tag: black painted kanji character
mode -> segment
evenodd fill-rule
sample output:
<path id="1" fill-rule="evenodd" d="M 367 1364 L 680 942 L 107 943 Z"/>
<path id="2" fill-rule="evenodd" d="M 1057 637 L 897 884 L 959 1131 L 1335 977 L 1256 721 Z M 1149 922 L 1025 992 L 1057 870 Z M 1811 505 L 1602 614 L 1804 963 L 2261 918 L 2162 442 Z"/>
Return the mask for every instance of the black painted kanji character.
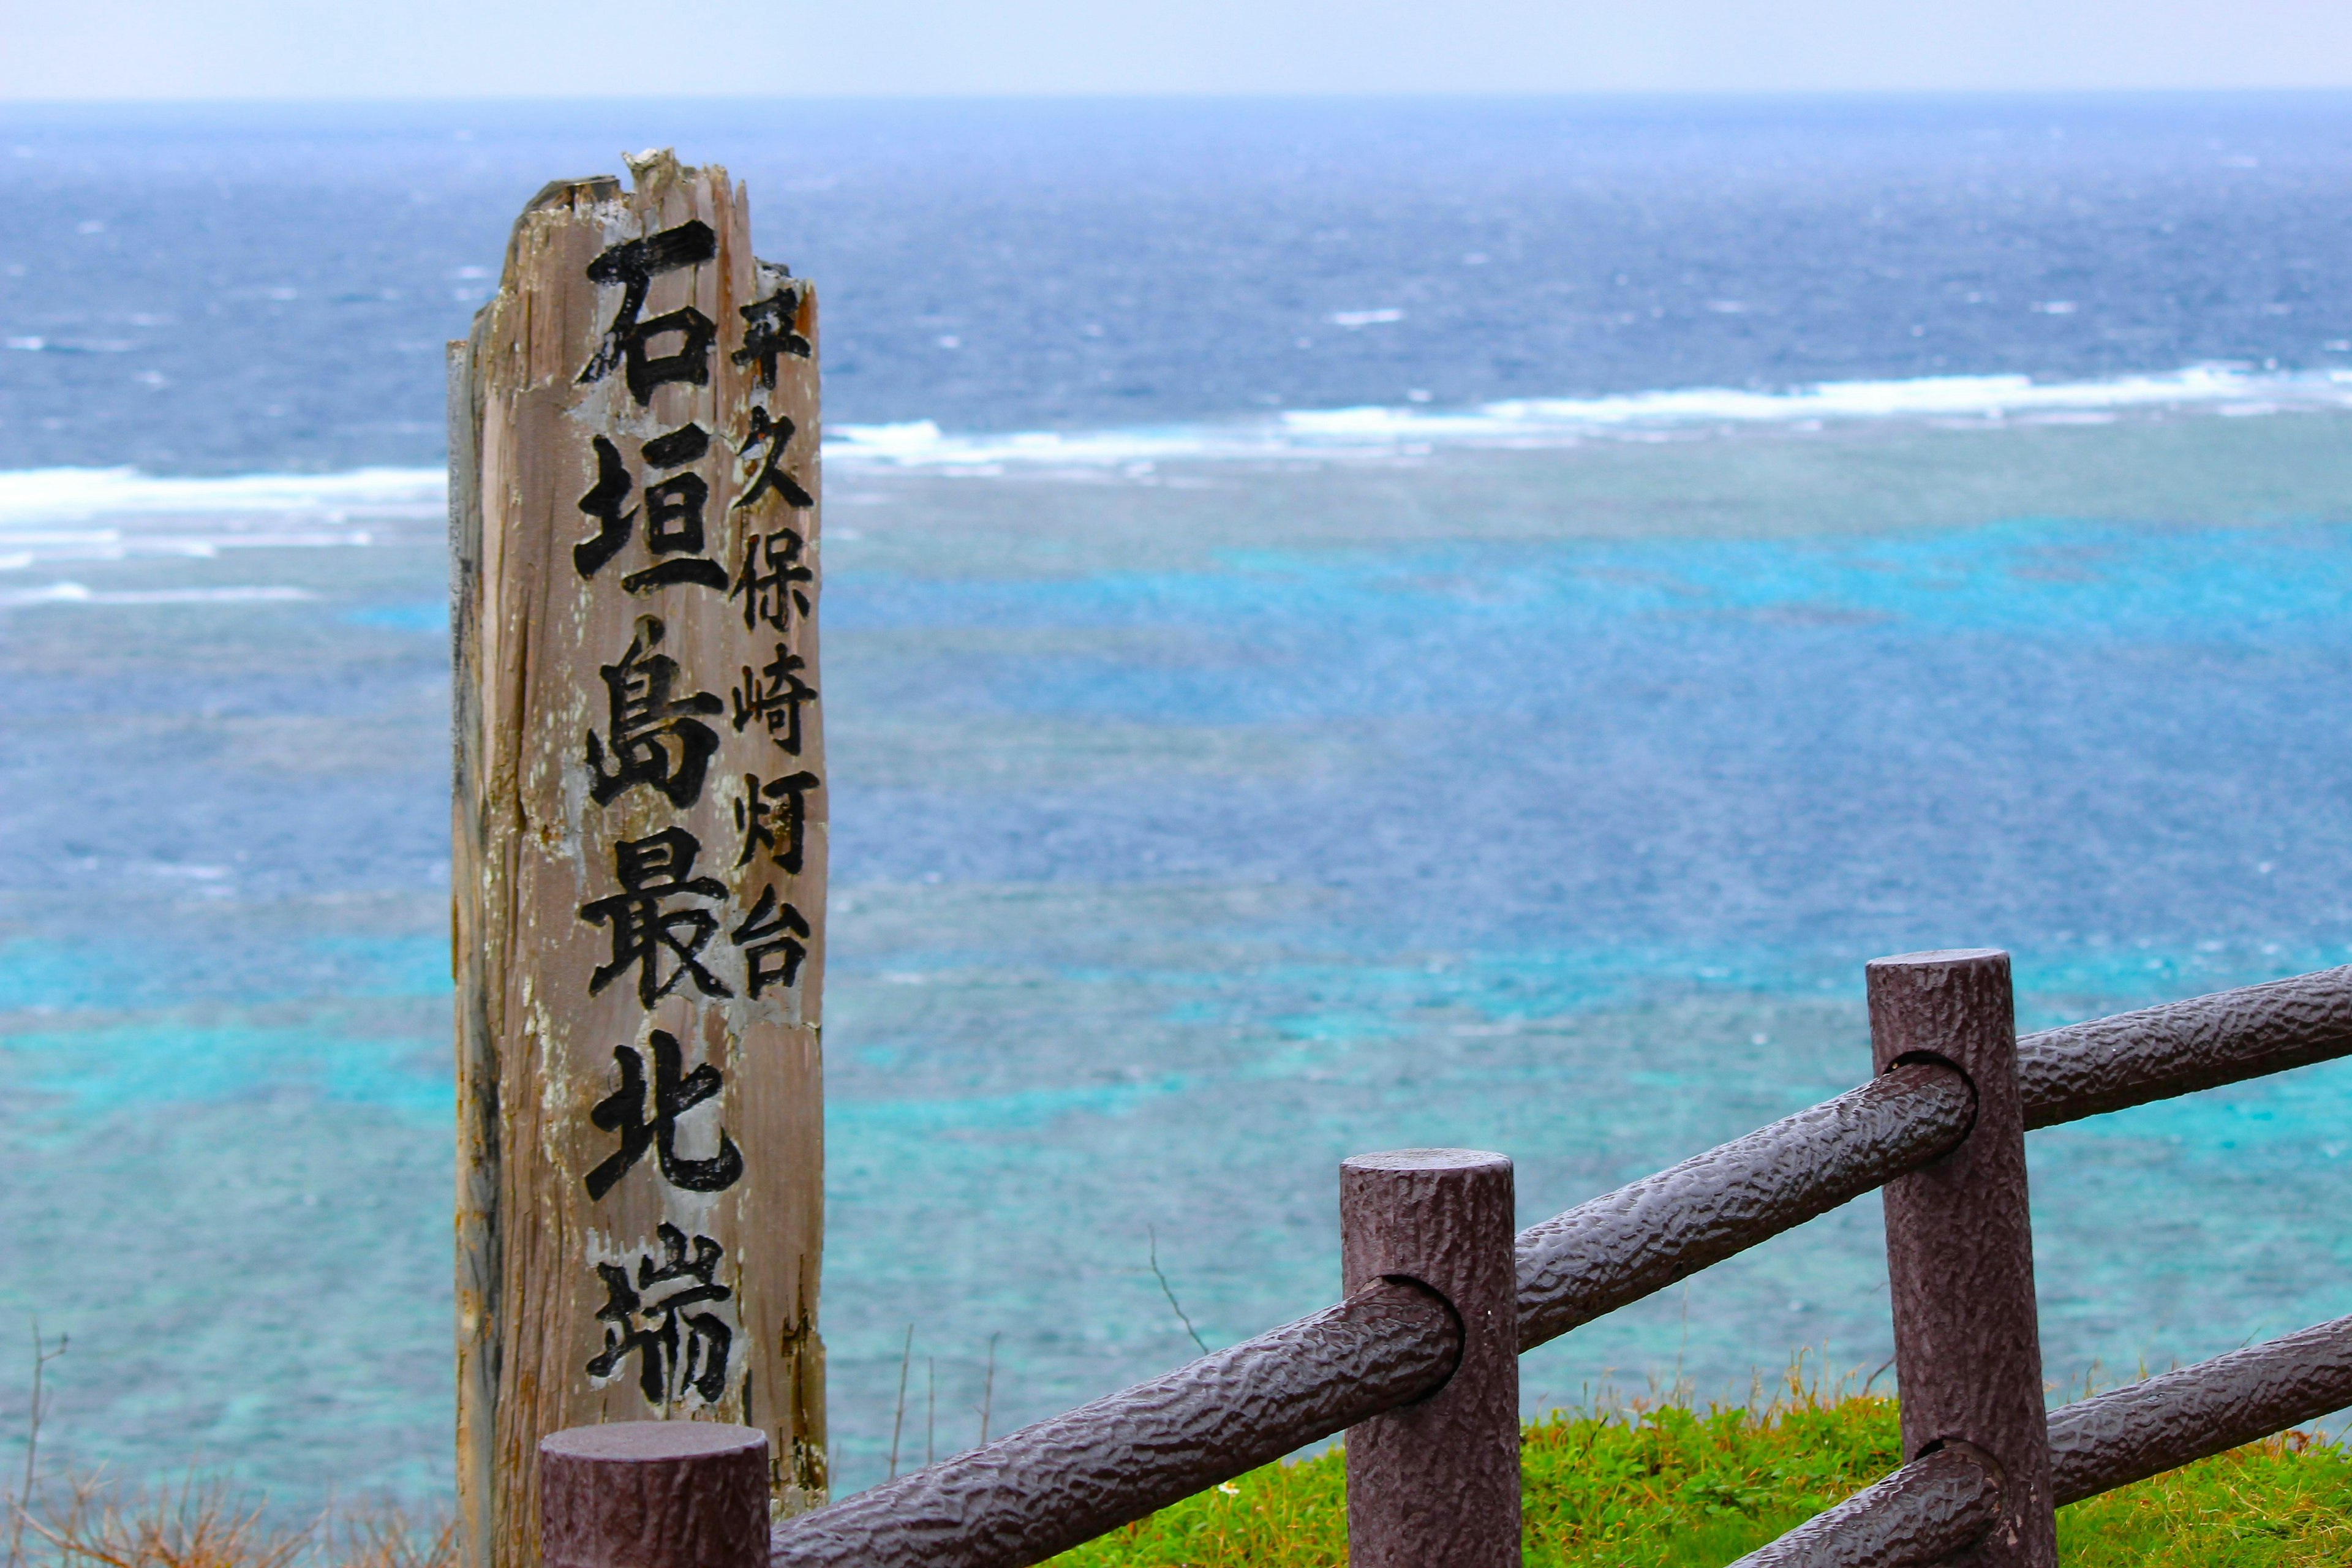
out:
<path id="1" fill-rule="evenodd" d="M 745 921 L 729 934 L 746 958 L 749 996 L 755 999 L 772 984 L 789 989 L 794 985 L 807 950 L 803 940 L 812 935 L 808 922 L 791 903 L 780 904 L 773 888 L 766 888 Z M 776 968 L 766 967 L 768 959 L 778 959 Z"/>
<path id="2" fill-rule="evenodd" d="M 798 672 L 806 667 L 804 659 L 789 652 L 782 642 L 775 644 L 775 658 L 758 671 L 764 679 L 755 679 L 753 669 L 741 666 L 742 684 L 730 689 L 733 727 L 739 733 L 755 720 L 763 723 L 778 745 L 789 754 L 799 756 L 803 746 L 802 706 L 816 700 L 820 694 L 802 679 Z"/>
<path id="3" fill-rule="evenodd" d="M 625 293 L 612 322 L 577 383 L 591 384 L 621 367 L 633 399 L 644 406 L 656 387 L 672 382 L 708 385 L 710 353 L 716 338 L 715 322 L 691 305 L 640 321 L 651 281 L 656 275 L 714 259 L 717 252 L 715 233 L 699 220 L 607 248 L 587 266 L 587 277 L 600 284 L 622 284 Z M 673 335 L 682 340 L 676 353 L 656 356 L 647 351 L 652 340 Z"/>
<path id="4" fill-rule="evenodd" d="M 725 997 L 734 993 L 699 963 L 698 956 L 720 922 L 705 909 L 664 907 L 670 899 L 724 899 L 727 889 L 717 879 L 690 875 L 701 845 L 683 828 L 671 827 L 640 839 L 621 841 L 614 846 L 615 869 L 624 891 L 581 906 L 580 919 L 612 928 L 612 958 L 591 973 L 589 991 L 593 996 L 626 970 L 637 969 L 640 1003 L 648 1008 L 689 974 L 702 994 Z M 665 951 L 676 961 L 666 977 L 660 973 Z"/>
<path id="5" fill-rule="evenodd" d="M 699 556 L 705 548 L 703 510 L 709 497 L 709 483 L 700 476 L 688 471 L 647 486 L 645 492 L 647 548 L 656 555 L 680 554 Z M 682 582 L 723 588 L 726 584 L 725 570 L 713 561 L 694 559 L 663 562 L 622 579 L 622 587 L 633 593 Z M 709 435 L 699 426 L 691 423 L 644 443 L 641 450 L 646 461 L 661 468 L 675 468 L 699 459 L 709 451 Z"/>
<path id="6" fill-rule="evenodd" d="M 807 796 L 822 784 L 815 773 L 803 771 L 764 784 L 755 774 L 743 774 L 743 794 L 733 802 L 733 815 L 743 842 L 736 867 L 749 864 L 758 850 L 765 848 L 772 861 L 789 873 L 798 876 L 803 868 Z"/>
<path id="7" fill-rule="evenodd" d="M 743 598 L 743 621 L 747 629 L 754 629 L 763 622 L 780 634 L 788 633 L 793 609 L 805 618 L 812 607 L 805 584 L 814 584 L 814 570 L 801 562 L 805 543 L 798 531 L 785 528 L 768 534 L 749 534 L 745 542 L 742 565 L 729 591 L 729 599 Z"/>
<path id="8" fill-rule="evenodd" d="M 739 458 L 750 458 L 755 448 L 764 447 L 761 468 L 753 483 L 736 501 L 732 510 L 745 509 L 771 490 L 782 496 L 788 506 L 800 509 L 813 508 L 816 501 L 800 484 L 795 475 L 781 467 L 797 426 L 788 416 L 776 416 L 772 419 L 768 410 L 756 406 L 751 408 L 746 439 L 736 450 Z"/>
<path id="9" fill-rule="evenodd" d="M 623 510 L 634 487 L 617 447 L 604 436 L 593 436 L 591 444 L 597 460 L 597 479 L 590 489 L 579 499 L 578 509 L 600 524 L 596 536 L 573 546 L 574 568 L 584 580 L 590 578 L 628 542 L 636 515 L 635 509 Z"/>
<path id="10" fill-rule="evenodd" d="M 637 1050 L 625 1046 L 614 1049 L 621 1080 L 619 1089 L 592 1108 L 591 1121 L 598 1129 L 620 1133 L 620 1148 L 587 1173 L 583 1181 L 592 1202 L 601 1199 L 652 1147 L 661 1173 L 672 1185 L 689 1192 L 721 1192 L 734 1184 L 743 1170 L 741 1152 L 721 1128 L 717 1155 L 697 1161 L 678 1155 L 675 1147 L 678 1117 L 721 1092 L 724 1081 L 718 1068 L 706 1062 L 684 1072 L 681 1048 L 675 1037 L 657 1029 L 649 1035 L 655 1068 L 649 1117 L 644 1061 Z"/>
<path id="11" fill-rule="evenodd" d="M 709 482 L 699 475 L 688 471 L 647 485 L 643 494 L 646 546 L 653 554 L 687 557 L 661 562 L 621 579 L 624 589 L 638 594 L 683 582 L 725 590 L 730 585 L 723 566 L 699 556 L 706 547 L 704 510 L 709 498 Z M 616 445 L 602 435 L 591 437 L 598 466 L 597 481 L 580 500 L 578 509 L 599 522 L 599 533 L 573 547 L 575 569 L 583 578 L 591 578 L 629 542 L 638 513 L 635 508 L 624 509 L 634 485 Z M 699 426 L 690 423 L 640 444 L 644 460 L 656 468 L 676 468 L 700 459 L 709 450 L 709 436 Z"/>
<path id="12" fill-rule="evenodd" d="M 813 345 L 798 330 L 798 315 L 803 298 L 802 286 L 778 269 L 761 265 L 761 282 L 775 284 L 774 293 L 738 310 L 746 323 L 742 348 L 730 356 L 736 365 L 756 365 L 760 385 L 772 390 L 775 386 L 777 362 L 780 353 L 804 359 L 812 357 Z"/>
<path id="13" fill-rule="evenodd" d="M 638 1357 L 638 1386 L 647 1404 L 663 1408 L 692 1393 L 713 1404 L 724 1395 L 733 1330 L 717 1313 L 688 1310 L 731 1299 L 731 1289 L 714 1280 L 724 1249 L 711 1237 L 695 1235 L 691 1258 L 687 1255 L 688 1237 L 667 1221 L 658 1226 L 659 1260 L 651 1253 L 639 1256 L 634 1284 L 626 1268 L 602 1262 L 595 1266 L 609 1300 L 593 1316 L 604 1324 L 603 1351 L 586 1363 L 587 1374 L 599 1381 L 615 1375 L 629 1356 Z"/>
<path id="14" fill-rule="evenodd" d="M 723 713 L 725 704 L 712 692 L 672 697 L 680 667 L 674 658 L 649 651 L 662 642 L 667 631 L 663 621 L 647 616 L 637 620 L 635 638 L 617 664 L 599 668 L 608 691 L 611 769 L 606 769 L 607 743 L 592 729 L 586 735 L 586 761 L 592 774 L 591 797 L 602 806 L 637 784 L 650 784 L 681 809 L 699 799 L 709 761 L 719 744 L 716 731 L 690 715 Z"/>

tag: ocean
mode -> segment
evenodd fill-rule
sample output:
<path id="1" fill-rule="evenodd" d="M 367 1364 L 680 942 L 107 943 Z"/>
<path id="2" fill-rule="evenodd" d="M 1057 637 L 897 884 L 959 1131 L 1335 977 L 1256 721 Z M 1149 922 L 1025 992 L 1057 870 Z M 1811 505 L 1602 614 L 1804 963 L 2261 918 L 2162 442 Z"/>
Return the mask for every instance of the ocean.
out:
<path id="1" fill-rule="evenodd" d="M 0 1470 L 21 1463 L 36 1330 L 71 1344 L 47 1370 L 42 1466 L 159 1484 L 195 1469 L 295 1508 L 379 1496 L 429 1510 L 451 1492 L 447 675 L 441 350 L 490 291 L 511 216 L 541 184 L 658 144 L 743 178 L 763 253 L 815 279 L 824 302 L 827 720 L 835 792 L 824 1311 L 838 1487 L 975 1440 L 1160 1369 L 1323 1304 L 1337 1289 L 1336 1162 L 1365 1149 L 1458 1143 L 1511 1153 L 1528 1223 L 1861 1080 L 1864 960 L 1927 945 L 2008 947 L 2028 1028 L 2352 960 L 2352 748 L 2343 719 L 2352 630 L 2352 95 L 2084 98 L 0 107 Z M 2031 1142 L 2045 1362 L 2053 1385 L 2109 1382 L 2345 1311 L 2352 1070 L 2325 1067 L 2035 1134 Z M 1865 1199 L 1526 1358 L 1529 1409 L 1673 1389 L 1740 1400 L 1790 1363 L 1867 1375 L 1890 1354 L 1877 1205 Z"/>

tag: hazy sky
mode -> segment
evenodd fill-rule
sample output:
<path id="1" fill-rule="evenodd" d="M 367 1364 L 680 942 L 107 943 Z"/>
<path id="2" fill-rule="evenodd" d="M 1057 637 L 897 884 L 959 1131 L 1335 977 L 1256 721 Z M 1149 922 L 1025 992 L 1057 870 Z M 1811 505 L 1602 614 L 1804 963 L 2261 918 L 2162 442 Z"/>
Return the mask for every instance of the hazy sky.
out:
<path id="1" fill-rule="evenodd" d="M 462 95 L 832 94 L 2070 89 L 2352 86 L 2352 0 L 0 0 L 0 99 L 378 97 Z"/>

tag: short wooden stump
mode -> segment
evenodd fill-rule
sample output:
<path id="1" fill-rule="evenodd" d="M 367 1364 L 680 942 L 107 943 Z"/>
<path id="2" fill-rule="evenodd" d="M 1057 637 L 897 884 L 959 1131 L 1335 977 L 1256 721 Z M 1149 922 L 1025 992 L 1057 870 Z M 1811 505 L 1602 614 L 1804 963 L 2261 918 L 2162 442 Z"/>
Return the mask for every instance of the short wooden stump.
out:
<path id="1" fill-rule="evenodd" d="M 648 1421 L 605 1424 L 568 1429 L 547 1437 L 538 1446 L 543 1568 L 767 1568 L 770 1521 L 768 1439 L 755 1427 L 697 1421 Z"/>

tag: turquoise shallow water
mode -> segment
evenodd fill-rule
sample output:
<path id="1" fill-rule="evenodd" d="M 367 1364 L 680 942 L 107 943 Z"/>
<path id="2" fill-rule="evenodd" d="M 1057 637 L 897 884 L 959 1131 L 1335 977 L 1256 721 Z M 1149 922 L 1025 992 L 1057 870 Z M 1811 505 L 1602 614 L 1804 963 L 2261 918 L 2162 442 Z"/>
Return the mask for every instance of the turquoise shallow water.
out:
<path id="1" fill-rule="evenodd" d="M 916 1331 L 911 1451 L 971 1441 L 992 1343 L 999 1430 L 1168 1366 L 1191 1352 L 1150 1259 L 1213 1345 L 1320 1305 L 1336 1287 L 1335 1163 L 1365 1148 L 1458 1142 L 1511 1152 L 1529 1221 L 1856 1082 L 1867 1061 L 1860 963 L 1874 953 L 1960 942 L 2011 947 L 2026 1027 L 2352 959 L 2345 726 L 2352 418 L 2316 413 L 1985 430 L 1909 425 L 1265 464 L 1205 462 L 1089 477 L 837 471 L 830 492 L 825 690 L 838 793 L 828 1042 L 829 1227 L 824 1303 L 839 1477 L 855 1488 L 883 1469 L 904 1335 Z M 295 1502 L 376 1491 L 429 1503 L 449 1487 L 446 711 L 441 554 L 429 506 L 373 520 L 368 540 L 47 567 L 89 591 L 0 608 L 9 815 L 0 838 L 0 1317 L 71 1332 L 44 1451 L 152 1479 L 195 1460 Z M 2198 1356 L 2346 1310 L 2352 1072 L 2331 1067 L 2036 1135 L 2032 1151 L 2047 1363 L 2054 1382 Z M 1866 1200 L 1528 1358 L 1530 1405 L 1675 1379 L 1735 1395 L 1802 1346 L 1866 1373 L 1887 1354 L 1877 1214 Z M 0 1422 L 21 1408 L 24 1367 L 1 1363 Z"/>

